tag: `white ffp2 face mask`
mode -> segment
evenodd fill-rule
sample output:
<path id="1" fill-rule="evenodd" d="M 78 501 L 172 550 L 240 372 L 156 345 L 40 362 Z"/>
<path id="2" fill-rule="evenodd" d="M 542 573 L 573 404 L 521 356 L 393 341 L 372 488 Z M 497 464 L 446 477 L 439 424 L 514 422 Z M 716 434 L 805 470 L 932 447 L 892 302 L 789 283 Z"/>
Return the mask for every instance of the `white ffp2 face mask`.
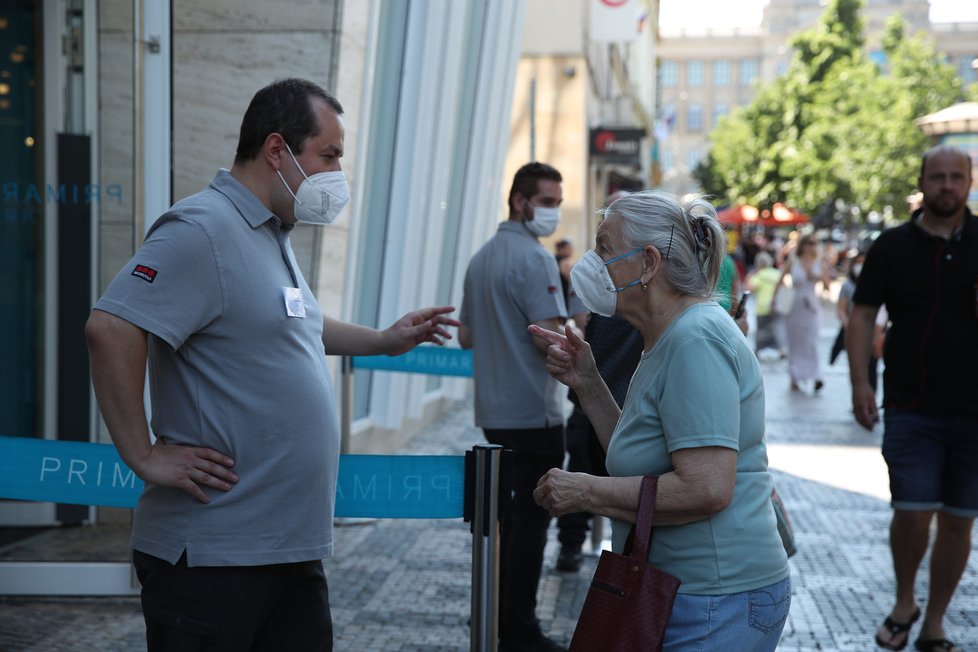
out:
<path id="1" fill-rule="evenodd" d="M 331 224 L 350 200 L 349 190 L 345 175 L 343 171 L 321 172 L 308 177 L 286 143 L 287 150 L 304 178 L 297 191 L 293 192 L 282 176 L 280 171 L 276 171 L 285 186 L 294 199 L 294 208 L 295 218 L 299 221 L 315 224 Z"/>
<path id="2" fill-rule="evenodd" d="M 556 229 L 560 220 L 560 207 L 544 207 L 533 207 L 533 220 L 524 221 L 525 226 L 530 232 L 539 237 L 545 237 L 551 235 Z"/>
<path id="3" fill-rule="evenodd" d="M 571 268 L 571 282 L 577 295 L 590 311 L 605 317 L 612 317 L 616 310 L 618 293 L 641 282 L 641 279 L 637 279 L 621 287 L 616 287 L 606 266 L 614 262 L 631 256 L 641 252 L 643 248 L 637 248 L 622 255 L 613 258 L 604 262 L 597 253 L 592 250 L 587 251 L 578 262 Z"/>

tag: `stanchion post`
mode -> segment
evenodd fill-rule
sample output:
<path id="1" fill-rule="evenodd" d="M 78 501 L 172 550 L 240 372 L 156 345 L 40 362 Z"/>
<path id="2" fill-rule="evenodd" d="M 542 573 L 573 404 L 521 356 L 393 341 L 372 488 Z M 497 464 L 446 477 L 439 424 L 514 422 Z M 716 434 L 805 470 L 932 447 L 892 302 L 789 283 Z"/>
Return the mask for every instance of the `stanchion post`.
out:
<path id="1" fill-rule="evenodd" d="M 496 445 L 474 445 L 474 477 L 472 515 L 473 546 L 472 551 L 472 586 L 470 648 L 471 652 L 496 652 L 498 641 L 499 566 L 499 547 L 500 475 L 503 447 Z"/>
<path id="2" fill-rule="evenodd" d="M 604 517 L 596 514 L 591 517 L 591 542 L 592 552 L 597 555 L 600 555 L 602 549 L 604 534 Z"/>
<path id="3" fill-rule="evenodd" d="M 353 410 L 353 394 L 354 378 L 352 356 L 343 356 L 341 360 L 340 385 L 340 454 L 347 454 L 351 453 L 351 445 Z"/>

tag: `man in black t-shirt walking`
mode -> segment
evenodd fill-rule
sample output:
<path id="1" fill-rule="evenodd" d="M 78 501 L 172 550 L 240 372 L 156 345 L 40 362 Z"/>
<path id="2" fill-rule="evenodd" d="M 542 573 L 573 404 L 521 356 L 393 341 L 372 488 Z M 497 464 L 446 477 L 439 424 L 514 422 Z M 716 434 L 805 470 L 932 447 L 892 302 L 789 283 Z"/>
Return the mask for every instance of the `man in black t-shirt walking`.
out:
<path id="1" fill-rule="evenodd" d="M 930 526 L 936 514 L 937 530 L 930 561 L 930 588 L 922 625 L 914 647 L 918 650 L 961 650 L 947 639 L 942 621 L 970 554 L 972 524 L 978 512 L 978 269 L 978 221 L 965 204 L 971 187 L 971 160 L 962 150 L 940 145 L 925 152 L 918 181 L 924 203 L 909 222 L 883 233 L 869 250 L 854 295 L 847 336 L 854 415 L 860 424 L 871 430 L 879 419 L 875 394 L 868 379 L 868 363 L 875 317 L 880 304 L 886 305 L 891 323 L 885 344 L 883 456 L 888 466 L 893 510 L 890 539 L 896 579 L 896 603 L 875 636 L 877 644 L 885 649 L 902 650 L 909 640 L 912 625 L 922 615 L 913 595 L 916 572 L 928 548 Z"/>

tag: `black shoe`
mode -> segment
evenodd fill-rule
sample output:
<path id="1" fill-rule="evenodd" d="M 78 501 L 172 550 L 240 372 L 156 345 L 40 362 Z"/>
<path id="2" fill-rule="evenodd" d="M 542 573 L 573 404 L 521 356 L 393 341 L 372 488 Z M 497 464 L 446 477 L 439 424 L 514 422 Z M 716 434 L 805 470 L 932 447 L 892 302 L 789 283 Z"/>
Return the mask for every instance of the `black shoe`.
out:
<path id="1" fill-rule="evenodd" d="M 567 652 L 567 648 L 539 632 L 531 636 L 514 640 L 501 638 L 498 647 L 498 652 Z"/>
<path id="2" fill-rule="evenodd" d="M 556 564 L 557 571 L 574 572 L 580 571 L 583 561 L 583 556 L 580 547 L 566 546 L 562 546 Z"/>
<path id="3" fill-rule="evenodd" d="M 816 380 L 814 386 L 815 393 L 821 390 L 824 386 L 824 382 L 821 380 Z"/>

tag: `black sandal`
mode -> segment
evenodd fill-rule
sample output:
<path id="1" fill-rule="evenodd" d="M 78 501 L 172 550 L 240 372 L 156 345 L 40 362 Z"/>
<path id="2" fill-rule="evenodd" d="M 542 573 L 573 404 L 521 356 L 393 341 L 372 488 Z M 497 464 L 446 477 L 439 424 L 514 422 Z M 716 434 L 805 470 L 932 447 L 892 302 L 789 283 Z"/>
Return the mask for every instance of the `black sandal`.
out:
<path id="1" fill-rule="evenodd" d="M 915 622 L 919 619 L 921 613 L 919 607 L 909 621 L 905 623 L 899 623 L 895 621 L 889 616 L 884 621 L 883 626 L 890 634 L 890 641 L 883 641 L 877 632 L 875 639 L 876 644 L 883 649 L 899 651 L 904 649 L 907 645 L 909 641 L 909 632 Z M 926 643 L 937 642 L 938 641 L 929 641 L 923 642 L 918 640 L 915 644 L 916 649 L 928 652 L 932 650 L 939 650 L 942 648 L 927 648 L 919 647 L 920 644 Z M 893 645 L 893 639 L 902 633 L 906 635 L 901 644 Z"/>
<path id="2" fill-rule="evenodd" d="M 921 652 L 932 652 L 945 651 L 949 652 L 956 649 L 961 650 L 953 643 L 946 639 L 936 639 L 924 640 L 918 639 L 914 644 L 915 649 Z"/>

